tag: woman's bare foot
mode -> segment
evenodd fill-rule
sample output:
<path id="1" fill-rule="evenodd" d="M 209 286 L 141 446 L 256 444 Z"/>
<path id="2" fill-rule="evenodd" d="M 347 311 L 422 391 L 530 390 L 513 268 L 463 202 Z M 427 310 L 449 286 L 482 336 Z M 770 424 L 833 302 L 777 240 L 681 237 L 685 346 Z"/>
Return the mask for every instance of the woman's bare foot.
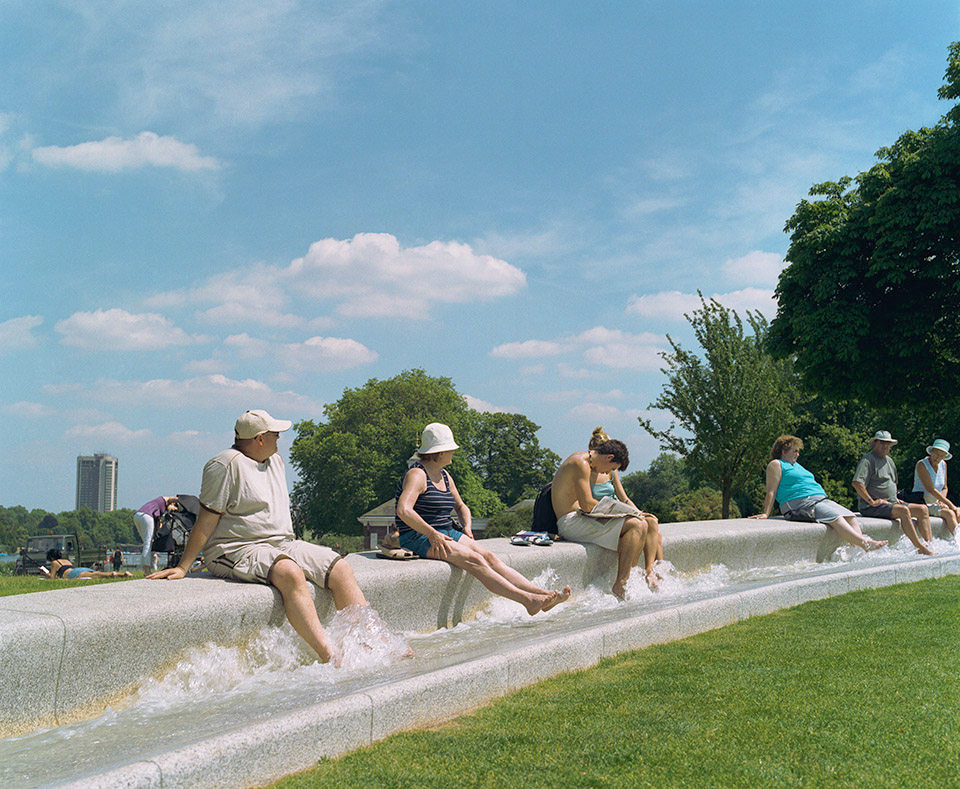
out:
<path id="1" fill-rule="evenodd" d="M 568 600 L 571 594 L 571 588 L 568 584 L 563 590 L 557 591 L 553 591 L 546 604 L 542 607 L 541 611 L 547 611 L 559 604 Z"/>
<path id="2" fill-rule="evenodd" d="M 876 550 L 887 546 L 889 541 L 877 541 L 864 537 L 864 550 L 869 551 Z"/>
<path id="3" fill-rule="evenodd" d="M 612 590 L 612 594 L 620 600 L 624 600 L 626 595 L 626 585 L 625 581 L 621 581 L 617 580 L 613 586 Z"/>
<path id="4" fill-rule="evenodd" d="M 922 555 L 933 555 L 933 551 L 925 545 L 921 544 L 917 549 L 917 552 Z"/>
<path id="5" fill-rule="evenodd" d="M 651 569 L 646 575 L 646 579 L 648 587 L 653 591 L 657 591 L 659 589 L 659 585 L 660 577 L 655 571 Z"/>

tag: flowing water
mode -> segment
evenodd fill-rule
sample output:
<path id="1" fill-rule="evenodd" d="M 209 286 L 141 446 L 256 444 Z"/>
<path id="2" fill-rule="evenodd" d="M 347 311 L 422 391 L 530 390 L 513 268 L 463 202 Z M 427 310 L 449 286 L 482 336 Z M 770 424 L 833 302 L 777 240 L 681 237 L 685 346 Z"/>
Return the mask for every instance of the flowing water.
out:
<path id="1" fill-rule="evenodd" d="M 470 622 L 424 634 L 397 634 L 390 631 L 374 611 L 351 606 L 336 614 L 326 629 L 344 654 L 341 667 L 319 663 L 289 625 L 265 628 L 244 645 L 227 647 L 211 643 L 189 650 L 175 667 L 162 677 L 147 679 L 139 689 L 95 718 L 0 740 L 0 786 L 42 785 L 74 775 L 96 774 L 118 764 L 190 744 L 312 704 L 497 653 L 525 643 L 537 643 L 641 613 L 666 609 L 721 594 L 769 586 L 793 579 L 826 576 L 851 569 L 882 567 L 918 558 L 905 537 L 895 545 L 869 553 L 847 546 L 839 547 L 829 562 L 799 562 L 791 565 L 732 571 L 720 564 L 695 573 L 680 573 L 668 562 L 660 563 L 661 590 L 651 593 L 638 570 L 632 574 L 624 602 L 605 591 L 590 586 L 551 611 L 530 618 L 519 604 L 495 597 Z M 960 555 L 956 540 L 935 540 L 932 546 L 936 556 Z M 548 569 L 533 581 L 547 588 L 558 586 L 554 572 Z"/>

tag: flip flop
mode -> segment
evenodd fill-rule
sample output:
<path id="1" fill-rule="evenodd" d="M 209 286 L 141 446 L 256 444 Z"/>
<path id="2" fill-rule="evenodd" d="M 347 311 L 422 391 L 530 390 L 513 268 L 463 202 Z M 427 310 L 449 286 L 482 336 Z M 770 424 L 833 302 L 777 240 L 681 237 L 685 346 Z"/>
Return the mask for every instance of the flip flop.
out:
<path id="1" fill-rule="evenodd" d="M 523 536 L 518 534 L 510 538 L 510 544 L 521 546 L 529 546 L 531 543 L 529 537 Z"/>

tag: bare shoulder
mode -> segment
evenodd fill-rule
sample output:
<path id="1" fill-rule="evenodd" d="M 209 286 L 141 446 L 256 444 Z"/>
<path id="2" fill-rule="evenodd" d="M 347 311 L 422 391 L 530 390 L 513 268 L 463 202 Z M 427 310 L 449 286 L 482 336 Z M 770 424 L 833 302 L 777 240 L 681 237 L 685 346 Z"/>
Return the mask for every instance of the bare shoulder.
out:
<path id="1" fill-rule="evenodd" d="M 408 469 L 403 478 L 403 489 L 410 487 L 421 488 L 426 488 L 426 473 L 423 468 L 413 467 Z"/>
<path id="2" fill-rule="evenodd" d="M 588 453 L 584 451 L 579 451 L 572 454 L 565 459 L 561 465 L 561 469 L 567 467 L 572 467 L 589 468 L 588 459 Z"/>

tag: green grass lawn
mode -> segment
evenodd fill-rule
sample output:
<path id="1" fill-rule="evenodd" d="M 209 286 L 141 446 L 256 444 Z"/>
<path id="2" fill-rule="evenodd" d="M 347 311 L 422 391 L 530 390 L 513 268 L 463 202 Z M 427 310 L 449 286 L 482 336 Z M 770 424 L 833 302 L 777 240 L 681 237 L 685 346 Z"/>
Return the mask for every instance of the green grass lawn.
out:
<path id="1" fill-rule="evenodd" d="M 606 660 L 597 667 L 545 681 L 435 729 L 404 733 L 279 782 L 277 787 L 673 787 L 838 786 L 875 787 L 960 787 L 960 577 L 949 577 L 813 602 L 679 641 Z"/>
<path id="2" fill-rule="evenodd" d="M 113 583 L 131 579 L 117 578 L 64 580 L 60 579 L 51 581 L 38 576 L 26 576 L 0 575 L 0 597 L 79 586 L 87 586 L 102 583 Z M 143 571 L 134 572 L 134 578 L 143 578 Z"/>

